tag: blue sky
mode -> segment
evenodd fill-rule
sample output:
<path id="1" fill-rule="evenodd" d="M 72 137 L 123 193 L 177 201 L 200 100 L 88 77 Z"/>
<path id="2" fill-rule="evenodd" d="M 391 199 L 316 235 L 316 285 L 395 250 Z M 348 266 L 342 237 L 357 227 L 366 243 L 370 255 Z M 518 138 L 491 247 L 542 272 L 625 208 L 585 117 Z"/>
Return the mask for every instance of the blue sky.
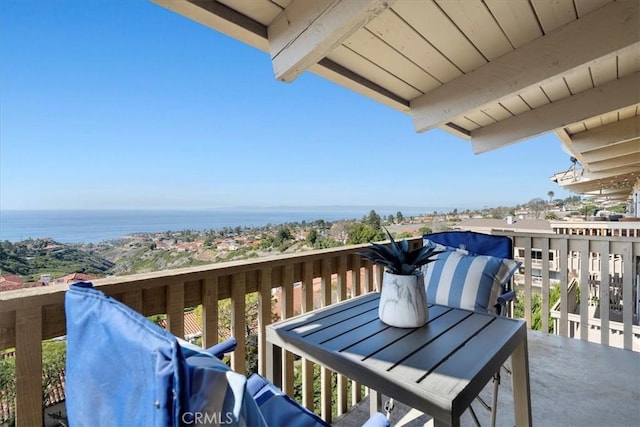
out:
<path id="1" fill-rule="evenodd" d="M 553 190 L 558 198 L 571 195 L 550 181 L 549 176 L 570 167 L 569 156 L 562 151 L 557 137 L 549 134 L 481 155 L 474 155 L 469 143 L 438 130 L 416 135 L 410 117 L 307 72 L 289 85 L 275 80 L 268 55 L 171 12 L 149 1 L 1 0 L 0 7 L 0 209 L 119 209 L 123 208 L 192 209 L 262 206 L 336 206 L 464 208 L 520 204 Z"/>

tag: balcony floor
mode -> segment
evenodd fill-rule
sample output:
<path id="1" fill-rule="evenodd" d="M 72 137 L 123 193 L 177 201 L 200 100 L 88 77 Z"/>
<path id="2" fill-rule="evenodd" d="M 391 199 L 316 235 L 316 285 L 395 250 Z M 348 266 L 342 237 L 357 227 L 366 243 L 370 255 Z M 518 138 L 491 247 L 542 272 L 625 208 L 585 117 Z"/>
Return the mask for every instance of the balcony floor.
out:
<path id="1" fill-rule="evenodd" d="M 529 331 L 528 337 L 533 426 L 637 426 L 640 414 L 640 353 L 609 347 L 568 338 Z M 497 426 L 514 426 L 511 381 L 509 374 L 503 374 L 499 392 Z M 396 404 L 391 420 L 393 426 L 411 426 L 434 425 L 431 417 L 403 405 Z M 368 419 L 368 402 L 366 398 L 362 403 L 335 421 L 332 425 L 337 427 L 360 426 Z M 489 413 L 476 401 L 473 405 L 482 426 L 490 426 Z M 490 382 L 480 395 L 490 404 L 493 386 Z M 476 426 L 467 410 L 461 420 L 461 426 Z"/>

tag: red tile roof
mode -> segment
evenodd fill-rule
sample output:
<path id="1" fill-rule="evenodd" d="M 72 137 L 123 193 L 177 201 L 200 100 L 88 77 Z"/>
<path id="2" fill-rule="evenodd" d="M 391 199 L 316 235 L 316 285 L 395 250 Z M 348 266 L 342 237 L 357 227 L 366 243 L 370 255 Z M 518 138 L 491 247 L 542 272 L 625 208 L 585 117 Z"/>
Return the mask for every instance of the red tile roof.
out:
<path id="1" fill-rule="evenodd" d="M 184 339 L 188 339 L 198 337 L 202 335 L 202 327 L 200 322 L 198 322 L 198 317 L 194 311 L 184 312 Z M 166 319 L 161 319 L 157 324 L 166 330 L 167 324 Z"/>
<path id="2" fill-rule="evenodd" d="M 101 278 L 99 276 L 90 274 L 80 273 L 76 272 L 59 278 L 54 280 L 54 283 L 59 284 L 68 284 L 77 282 L 82 281 L 89 281 Z"/>

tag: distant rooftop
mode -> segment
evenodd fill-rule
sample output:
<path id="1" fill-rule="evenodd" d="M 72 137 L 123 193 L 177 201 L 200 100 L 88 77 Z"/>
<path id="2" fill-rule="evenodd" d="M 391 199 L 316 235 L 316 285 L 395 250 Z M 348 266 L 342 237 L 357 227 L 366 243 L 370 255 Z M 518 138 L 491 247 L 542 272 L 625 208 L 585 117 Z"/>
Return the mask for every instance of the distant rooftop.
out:
<path id="1" fill-rule="evenodd" d="M 526 232 L 547 233 L 553 233 L 550 222 L 551 221 L 538 219 L 520 219 L 514 218 L 510 221 L 507 219 L 483 219 L 471 218 L 462 221 L 453 227 L 462 230 L 485 232 L 493 230 L 500 230 Z"/>

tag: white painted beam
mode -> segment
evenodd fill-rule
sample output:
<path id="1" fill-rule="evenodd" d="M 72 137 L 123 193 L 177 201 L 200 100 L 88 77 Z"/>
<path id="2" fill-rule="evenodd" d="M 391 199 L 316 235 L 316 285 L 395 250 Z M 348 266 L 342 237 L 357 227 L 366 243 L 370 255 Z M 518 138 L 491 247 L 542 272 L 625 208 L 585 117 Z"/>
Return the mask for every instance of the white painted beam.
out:
<path id="1" fill-rule="evenodd" d="M 604 146 L 602 148 L 583 153 L 583 164 L 589 165 L 595 162 L 605 161 L 613 158 L 626 157 L 633 159 L 634 162 L 640 162 L 640 138 L 636 138 L 616 144 L 612 144 Z"/>
<path id="2" fill-rule="evenodd" d="M 496 101 L 504 99 L 539 85 L 580 66 L 592 63 L 601 58 L 640 42 L 640 2 L 633 0 L 614 2 L 492 61 L 479 69 L 456 79 L 413 100 L 410 104 L 415 128 L 418 133 L 443 125 L 457 117 Z"/>
<path id="3" fill-rule="evenodd" d="M 588 151 L 596 150 L 608 145 L 628 141 L 634 139 L 640 138 L 640 116 L 635 116 L 626 119 L 602 126 L 586 131 L 577 133 L 571 136 L 571 143 L 573 148 L 586 156 Z"/>
<path id="4" fill-rule="evenodd" d="M 583 193 L 586 195 L 598 197 L 601 196 L 609 196 L 617 194 L 622 194 L 627 195 L 629 192 L 629 187 L 624 187 L 620 188 L 610 188 L 592 191 L 587 192 Z"/>
<path id="5" fill-rule="evenodd" d="M 280 81 L 291 82 L 304 71 L 330 54 L 333 49 L 344 41 L 354 32 L 365 26 L 369 21 L 392 5 L 395 0 L 293 0 L 286 8 L 269 26 L 267 32 L 275 77 Z"/>
<path id="6" fill-rule="evenodd" d="M 640 73 L 637 72 L 621 79 L 612 81 L 593 89 L 585 91 L 502 121 L 476 130 L 471 132 L 471 140 L 475 154 L 488 151 L 562 127 L 623 108 L 629 105 L 636 104 L 640 101 Z"/>
<path id="7" fill-rule="evenodd" d="M 622 167 L 629 166 L 634 166 L 640 169 L 640 153 L 636 152 L 635 154 L 631 155 L 623 156 L 589 163 L 583 166 L 591 172 L 599 172 Z"/>

